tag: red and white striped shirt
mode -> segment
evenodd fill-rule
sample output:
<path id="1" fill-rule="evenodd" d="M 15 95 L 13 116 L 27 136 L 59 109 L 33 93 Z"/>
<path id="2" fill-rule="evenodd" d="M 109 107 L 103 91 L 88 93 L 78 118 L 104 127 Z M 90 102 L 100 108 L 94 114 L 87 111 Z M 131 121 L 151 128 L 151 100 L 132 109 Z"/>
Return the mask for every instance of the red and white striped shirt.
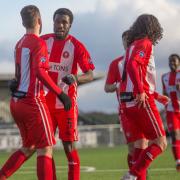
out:
<path id="1" fill-rule="evenodd" d="M 134 41 L 126 51 L 126 58 L 125 63 L 126 63 L 125 67 L 126 73 L 126 78 L 121 84 L 121 92 L 132 92 L 135 96 L 138 92 L 139 93 L 145 92 L 148 95 L 154 95 L 156 82 L 156 75 L 154 58 L 153 53 L 153 49 L 152 42 L 147 38 L 146 38 Z M 131 107 L 135 105 L 135 101 L 130 101 L 132 102 L 126 102 L 124 105 L 127 107 Z M 132 63 L 136 63 L 135 71 L 137 72 L 138 78 L 138 80 L 136 77 L 134 73 L 134 70 L 130 69 L 132 68 Z"/>
<path id="2" fill-rule="evenodd" d="M 82 71 L 84 73 L 95 68 L 93 64 L 90 56 L 84 45 L 75 38 L 73 36 L 69 35 L 68 36 L 65 40 L 60 40 L 55 37 L 55 34 L 46 34 L 48 35 L 44 35 L 40 38 L 44 39 L 47 45 L 49 58 L 50 66 L 49 74 L 55 83 L 67 94 L 68 94 L 71 99 L 73 103 L 76 103 L 77 97 L 77 84 L 68 85 L 64 83 L 61 79 L 65 76 L 69 74 L 73 74 L 76 75 L 78 71 L 78 65 Z M 48 92 L 46 96 L 46 97 L 49 107 L 60 109 L 64 108 L 63 104 L 56 97 L 53 93 L 49 92 Z"/>
<path id="3" fill-rule="evenodd" d="M 176 85 L 180 83 L 180 71 L 176 72 L 169 72 L 163 75 L 162 74 L 162 79 L 163 91 L 166 92 L 166 93 L 171 100 L 166 107 L 167 112 L 168 111 L 175 112 L 180 112 L 180 92 L 178 89 L 177 91 Z"/>
<path id="4" fill-rule="evenodd" d="M 25 92 L 26 93 L 26 97 L 31 99 L 35 97 L 39 97 L 43 99 L 44 99 L 44 94 L 43 84 L 47 86 L 49 88 L 55 92 L 53 93 L 59 94 L 62 90 L 56 86 L 53 82 L 48 75 L 46 71 L 48 70 L 49 66 L 48 64 L 47 49 L 46 45 L 44 41 L 34 34 L 25 34 L 18 42 L 16 45 L 15 50 L 15 68 L 16 70 L 15 75 L 18 81 L 18 86 L 17 91 Z"/>

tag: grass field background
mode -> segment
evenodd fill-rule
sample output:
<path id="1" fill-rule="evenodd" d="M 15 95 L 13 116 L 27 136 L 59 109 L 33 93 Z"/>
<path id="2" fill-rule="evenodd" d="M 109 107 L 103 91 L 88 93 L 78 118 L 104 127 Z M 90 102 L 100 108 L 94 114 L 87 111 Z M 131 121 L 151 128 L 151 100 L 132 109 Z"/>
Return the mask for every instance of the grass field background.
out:
<path id="1" fill-rule="evenodd" d="M 125 146 L 120 146 L 113 148 L 109 148 L 105 147 L 89 149 L 79 149 L 81 161 L 81 180 L 119 180 L 127 170 L 127 165 L 126 160 L 127 150 Z M 170 147 L 169 146 L 165 153 L 157 158 L 153 163 L 149 169 L 148 176 L 148 180 L 180 180 L 180 173 L 177 173 L 175 169 L 175 163 L 172 156 Z M 36 157 L 34 156 L 23 165 L 9 180 L 36 180 Z M 54 157 L 56 162 L 57 170 L 57 174 L 58 180 L 67 180 L 67 164 L 65 155 L 62 149 L 54 152 Z M 4 163 L 10 153 L 0 152 L 0 167 Z"/>

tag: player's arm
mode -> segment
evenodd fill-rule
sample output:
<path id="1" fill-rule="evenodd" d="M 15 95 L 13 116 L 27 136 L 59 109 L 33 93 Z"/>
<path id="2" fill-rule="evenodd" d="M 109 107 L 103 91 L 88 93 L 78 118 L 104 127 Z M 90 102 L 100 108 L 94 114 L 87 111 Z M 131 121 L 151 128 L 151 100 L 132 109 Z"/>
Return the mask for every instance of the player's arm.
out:
<path id="1" fill-rule="evenodd" d="M 81 84 L 89 82 L 93 80 L 93 71 L 92 70 L 88 70 L 88 71 L 80 75 L 77 75 L 76 77 L 78 84 Z"/>
<path id="2" fill-rule="evenodd" d="M 145 44 L 140 44 L 139 46 L 135 47 L 134 48 L 131 56 L 128 62 L 127 63 L 127 71 L 129 75 L 131 80 L 133 83 L 136 95 L 136 102 L 139 108 L 140 107 L 145 107 L 145 101 L 148 97 L 144 91 L 142 82 L 141 81 L 140 73 L 139 73 L 141 69 L 141 66 L 145 63 L 146 49 L 147 48 Z"/>
<path id="3" fill-rule="evenodd" d="M 69 74 L 63 77 L 62 80 L 63 82 L 69 85 L 73 84 L 74 83 L 81 84 L 89 82 L 93 80 L 93 72 L 92 70 L 88 70 L 88 71 L 80 75 Z"/>
<path id="4" fill-rule="evenodd" d="M 108 84 L 106 83 L 104 87 L 105 92 L 108 93 L 112 93 L 116 91 L 117 89 L 118 84 Z"/>
<path id="5" fill-rule="evenodd" d="M 163 76 L 161 77 L 162 87 L 162 94 L 166 96 L 168 96 L 167 92 L 166 91 L 165 85 L 163 80 Z"/>
<path id="6" fill-rule="evenodd" d="M 155 91 L 154 94 L 154 96 L 155 100 L 156 100 L 160 103 L 164 105 L 167 105 L 170 100 L 168 96 L 160 94 L 159 93 Z"/>
<path id="7" fill-rule="evenodd" d="M 115 92 L 118 87 L 119 83 L 117 83 L 116 75 L 117 73 L 116 74 L 117 65 L 113 64 L 116 62 L 114 61 L 110 64 L 106 80 L 104 87 L 104 91 L 107 93 L 111 93 Z"/>
<path id="8" fill-rule="evenodd" d="M 69 85 L 70 85 L 76 82 L 77 84 L 81 84 L 89 82 L 93 80 L 93 72 L 94 68 L 95 68 L 90 56 L 88 52 L 85 47 L 81 44 L 78 44 L 75 46 L 76 50 L 75 57 L 75 61 L 77 61 L 77 62 L 83 73 L 83 74 L 78 75 L 70 74 L 61 79 L 63 80 L 62 81 Z"/>
<path id="9" fill-rule="evenodd" d="M 50 77 L 47 72 L 48 60 L 46 56 L 46 48 L 45 50 L 43 46 L 39 46 L 41 47 L 37 47 L 34 53 L 35 54 L 34 57 L 33 61 L 34 65 L 34 69 L 36 77 L 50 90 L 55 93 L 62 103 L 63 103 L 65 110 L 69 110 L 71 107 L 71 101 L 69 97 L 56 85 Z"/>

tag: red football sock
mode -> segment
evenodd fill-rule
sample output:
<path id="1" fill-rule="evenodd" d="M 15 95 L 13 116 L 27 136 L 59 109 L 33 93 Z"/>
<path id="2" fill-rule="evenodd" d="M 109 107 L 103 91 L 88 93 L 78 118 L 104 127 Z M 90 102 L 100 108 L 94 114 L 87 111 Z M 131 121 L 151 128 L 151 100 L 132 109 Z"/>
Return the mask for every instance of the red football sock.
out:
<path id="1" fill-rule="evenodd" d="M 52 158 L 51 158 L 47 156 L 38 156 L 37 159 L 37 172 L 38 180 L 51 180 L 53 179 L 53 175 L 52 162 Z"/>
<path id="2" fill-rule="evenodd" d="M 18 170 L 16 169 L 19 169 L 21 165 L 25 162 L 27 158 L 24 153 L 20 150 L 17 151 L 11 155 L 9 159 L 6 162 L 0 171 L 0 180 L 3 180 L 3 178 L 5 179 L 9 177 L 16 171 Z"/>
<path id="3" fill-rule="evenodd" d="M 174 159 L 177 160 L 175 161 L 180 160 L 180 140 L 174 140 L 176 141 L 172 141 L 172 150 L 174 157 Z"/>
<path id="4" fill-rule="evenodd" d="M 53 180 L 57 180 L 56 173 L 56 168 L 54 159 L 52 157 L 52 164 L 53 176 Z"/>
<path id="5" fill-rule="evenodd" d="M 129 170 L 132 166 L 132 160 L 133 156 L 132 155 L 128 153 L 127 158 L 127 159 Z"/>
<path id="6" fill-rule="evenodd" d="M 162 152 L 161 148 L 157 145 L 156 144 L 152 144 L 143 151 L 133 167 L 131 168 L 130 173 L 134 175 L 139 176 L 146 170 L 154 159 L 161 153 L 162 153 Z"/>
<path id="7" fill-rule="evenodd" d="M 134 152 L 133 153 L 133 159 L 132 160 L 134 164 L 136 163 L 139 158 L 141 154 L 144 150 L 145 149 L 135 148 Z M 140 176 L 138 176 L 137 180 L 146 180 L 146 169 L 143 171 L 142 171 Z"/>
<path id="8" fill-rule="evenodd" d="M 71 151 L 67 156 L 68 160 L 68 169 L 69 167 L 68 172 L 68 180 L 80 180 L 80 162 L 78 152 L 75 150 Z"/>

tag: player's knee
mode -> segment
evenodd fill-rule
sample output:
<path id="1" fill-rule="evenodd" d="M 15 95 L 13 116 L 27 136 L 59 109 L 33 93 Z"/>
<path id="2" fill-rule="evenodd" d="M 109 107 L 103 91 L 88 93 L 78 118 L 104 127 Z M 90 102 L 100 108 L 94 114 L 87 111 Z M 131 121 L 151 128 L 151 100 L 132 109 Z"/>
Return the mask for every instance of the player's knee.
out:
<path id="1" fill-rule="evenodd" d="M 52 147 L 50 146 L 45 147 L 40 149 L 37 149 L 37 156 L 45 156 L 52 157 Z"/>
<path id="2" fill-rule="evenodd" d="M 74 142 L 67 142 L 63 141 L 63 145 L 65 153 L 68 154 L 74 150 L 75 150 L 75 147 Z"/>
<path id="3" fill-rule="evenodd" d="M 177 131 L 173 131 L 170 133 L 172 141 L 179 140 L 180 140 L 180 130 L 175 130 Z"/>
<path id="4" fill-rule="evenodd" d="M 166 151 L 165 150 L 167 147 L 167 141 L 165 137 L 160 137 L 159 139 L 158 137 L 157 144 L 161 149 L 162 151 Z"/>
<path id="5" fill-rule="evenodd" d="M 129 143 L 128 146 L 128 153 L 132 155 L 134 151 L 134 144 L 133 143 Z"/>
<path id="6" fill-rule="evenodd" d="M 176 134 L 173 130 L 171 133 L 170 131 L 170 135 L 173 142 L 174 141 L 176 140 Z"/>
<path id="7" fill-rule="evenodd" d="M 27 157 L 29 157 L 33 155 L 35 151 L 35 148 L 34 147 L 30 147 L 28 148 L 22 147 L 21 150 L 25 155 Z"/>

